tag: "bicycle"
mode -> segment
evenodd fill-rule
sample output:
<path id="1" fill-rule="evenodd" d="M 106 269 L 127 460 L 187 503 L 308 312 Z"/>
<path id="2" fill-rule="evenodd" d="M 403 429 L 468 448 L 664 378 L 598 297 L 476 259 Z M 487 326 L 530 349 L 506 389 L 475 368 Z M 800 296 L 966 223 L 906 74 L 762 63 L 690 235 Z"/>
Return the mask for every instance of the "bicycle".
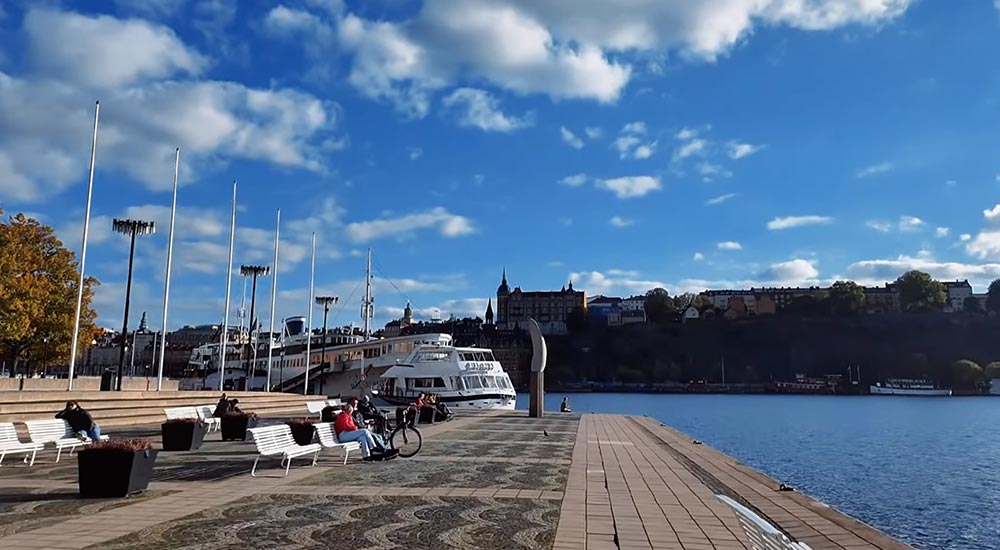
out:
<path id="1" fill-rule="evenodd" d="M 415 456 L 420 450 L 422 446 L 422 436 L 419 430 L 415 427 L 416 411 L 415 407 L 409 406 L 399 414 L 401 422 L 394 424 L 387 414 L 382 414 L 377 418 L 373 419 L 372 432 L 380 435 L 388 448 L 397 450 L 401 458 L 409 458 Z"/>

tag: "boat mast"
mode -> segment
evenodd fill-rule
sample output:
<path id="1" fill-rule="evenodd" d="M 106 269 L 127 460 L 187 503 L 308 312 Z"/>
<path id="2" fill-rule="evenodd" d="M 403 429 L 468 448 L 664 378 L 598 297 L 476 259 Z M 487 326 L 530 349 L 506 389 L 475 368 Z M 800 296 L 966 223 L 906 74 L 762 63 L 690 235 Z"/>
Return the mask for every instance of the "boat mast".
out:
<path id="1" fill-rule="evenodd" d="M 362 316 L 364 323 L 364 341 L 370 341 L 371 324 L 373 309 L 373 300 L 371 282 L 371 250 L 369 247 L 368 251 L 366 273 L 366 287 L 362 310 Z"/>

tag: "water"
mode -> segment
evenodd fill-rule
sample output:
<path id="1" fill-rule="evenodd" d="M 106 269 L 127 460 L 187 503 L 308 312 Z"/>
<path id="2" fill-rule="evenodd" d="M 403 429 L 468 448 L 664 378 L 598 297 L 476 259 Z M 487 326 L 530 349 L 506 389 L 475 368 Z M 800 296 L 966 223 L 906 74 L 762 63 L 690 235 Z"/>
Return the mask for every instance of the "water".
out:
<path id="1" fill-rule="evenodd" d="M 568 394 L 573 411 L 647 415 L 686 433 L 799 490 L 918 548 L 950 550 L 995 550 L 1000 548 L 1000 398 L 830 397 L 825 396 Z M 548 394 L 546 410 L 558 410 L 563 394 Z M 527 395 L 519 395 L 518 408 L 527 408 Z"/>

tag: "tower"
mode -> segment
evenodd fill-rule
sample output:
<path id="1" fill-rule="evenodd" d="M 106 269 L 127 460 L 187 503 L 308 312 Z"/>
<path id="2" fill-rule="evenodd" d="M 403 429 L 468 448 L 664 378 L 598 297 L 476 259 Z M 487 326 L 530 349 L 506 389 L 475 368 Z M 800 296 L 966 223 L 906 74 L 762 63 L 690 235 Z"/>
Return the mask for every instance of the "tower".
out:
<path id="1" fill-rule="evenodd" d="M 489 299 L 487 308 L 485 314 L 485 325 L 490 326 L 494 324 L 494 314 L 492 306 L 492 299 Z"/>
<path id="2" fill-rule="evenodd" d="M 138 329 L 138 332 L 145 333 L 149 331 L 148 327 L 147 316 L 146 312 L 143 312 Z"/>
<path id="3" fill-rule="evenodd" d="M 497 311 L 496 324 L 500 329 L 507 328 L 505 324 L 509 322 L 509 297 L 511 292 L 506 277 L 506 272 L 504 267 L 502 275 L 502 280 L 497 290 Z"/>
<path id="4" fill-rule="evenodd" d="M 401 321 L 401 327 L 409 326 L 413 324 L 413 315 L 411 307 L 409 301 L 407 301 L 406 308 L 405 306 L 403 317 Z"/>

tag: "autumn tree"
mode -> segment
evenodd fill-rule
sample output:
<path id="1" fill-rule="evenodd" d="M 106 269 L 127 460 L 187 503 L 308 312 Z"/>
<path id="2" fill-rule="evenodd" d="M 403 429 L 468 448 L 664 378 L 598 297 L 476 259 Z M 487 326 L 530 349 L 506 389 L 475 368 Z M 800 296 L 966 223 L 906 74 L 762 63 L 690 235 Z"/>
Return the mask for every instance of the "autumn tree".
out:
<path id="1" fill-rule="evenodd" d="M 940 311 L 946 303 L 946 292 L 943 284 L 933 279 L 929 274 L 915 270 L 911 270 L 899 277 L 895 283 L 899 296 L 901 306 L 904 311 L 915 312 L 925 312 Z"/>
<path id="2" fill-rule="evenodd" d="M 651 323 L 667 323 L 670 319 L 670 314 L 674 311 L 673 303 L 667 291 L 662 288 L 656 288 L 647 292 L 645 296 L 644 307 L 647 318 Z"/>
<path id="3" fill-rule="evenodd" d="M 0 224 L 0 355 L 10 367 L 11 376 L 16 373 L 20 365 L 29 364 L 34 367 L 68 362 L 71 346 L 78 289 L 78 268 L 74 253 L 66 248 L 55 236 L 51 228 L 21 214 L 16 214 Z M 92 277 L 85 281 L 78 352 L 93 338 L 96 313 L 90 307 L 94 288 L 99 282 Z"/>

